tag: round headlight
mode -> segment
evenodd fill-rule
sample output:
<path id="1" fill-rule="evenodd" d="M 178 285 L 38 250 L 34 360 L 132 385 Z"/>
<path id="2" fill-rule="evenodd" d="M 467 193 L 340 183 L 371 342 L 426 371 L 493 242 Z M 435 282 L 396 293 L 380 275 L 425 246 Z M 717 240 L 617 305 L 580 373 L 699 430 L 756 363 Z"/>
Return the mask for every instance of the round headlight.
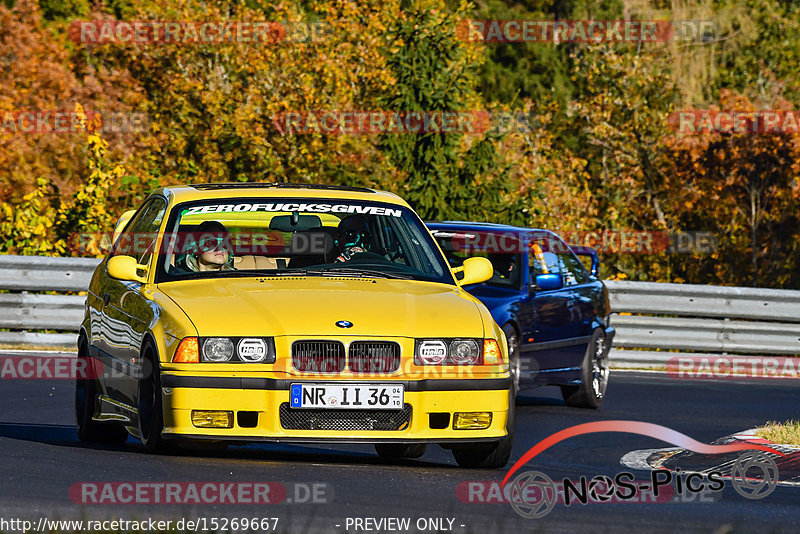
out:
<path id="1" fill-rule="evenodd" d="M 466 364 L 474 364 L 478 363 L 480 354 L 478 344 L 473 340 L 455 340 L 451 343 L 450 350 L 450 358 L 453 363 L 461 365 Z"/>
<path id="2" fill-rule="evenodd" d="M 211 362 L 222 362 L 229 361 L 232 357 L 234 348 L 233 343 L 229 338 L 207 338 L 203 344 L 202 350 L 203 360 Z"/>
<path id="3" fill-rule="evenodd" d="M 421 363 L 425 365 L 438 365 L 443 363 L 447 356 L 447 347 L 444 341 L 438 340 L 426 340 L 421 342 L 418 348 L 418 358 Z"/>
<path id="4" fill-rule="evenodd" d="M 237 348 L 237 352 L 239 357 L 243 362 L 256 363 L 265 361 L 267 357 L 267 345 L 262 338 L 244 338 L 239 341 Z"/>

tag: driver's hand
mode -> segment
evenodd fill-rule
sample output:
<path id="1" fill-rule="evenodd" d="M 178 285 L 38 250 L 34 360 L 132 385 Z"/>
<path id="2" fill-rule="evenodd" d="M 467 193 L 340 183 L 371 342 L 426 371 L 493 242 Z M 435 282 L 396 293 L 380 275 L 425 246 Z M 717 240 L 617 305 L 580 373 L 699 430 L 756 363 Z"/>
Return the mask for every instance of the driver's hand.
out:
<path id="1" fill-rule="evenodd" d="M 367 252 L 362 248 L 358 246 L 349 248 L 343 252 L 336 258 L 335 262 L 344 262 L 350 260 L 355 254 Z"/>

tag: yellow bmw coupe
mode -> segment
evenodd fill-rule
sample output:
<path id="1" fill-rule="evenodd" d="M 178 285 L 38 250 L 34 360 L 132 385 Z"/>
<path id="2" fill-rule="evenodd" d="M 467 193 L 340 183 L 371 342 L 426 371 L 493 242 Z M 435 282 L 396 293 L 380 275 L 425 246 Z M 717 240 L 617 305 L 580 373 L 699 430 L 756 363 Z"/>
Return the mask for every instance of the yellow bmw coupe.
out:
<path id="1" fill-rule="evenodd" d="M 490 279 L 493 267 L 485 258 L 474 258 L 452 271 L 430 233 L 409 205 L 394 194 L 363 188 L 274 183 L 270 184 L 211 184 L 162 188 L 152 193 L 138 210 L 125 213 L 116 226 L 112 251 L 97 268 L 91 280 L 79 340 L 79 356 L 99 372 L 77 381 L 75 399 L 78 434 L 83 441 L 123 442 L 132 433 L 150 451 L 163 451 L 180 442 L 206 440 L 220 445 L 260 441 L 372 443 L 381 457 L 391 459 L 420 457 L 429 443 L 451 449 L 459 466 L 500 468 L 509 461 L 513 436 L 513 398 L 505 336 L 483 304 L 460 287 Z"/>

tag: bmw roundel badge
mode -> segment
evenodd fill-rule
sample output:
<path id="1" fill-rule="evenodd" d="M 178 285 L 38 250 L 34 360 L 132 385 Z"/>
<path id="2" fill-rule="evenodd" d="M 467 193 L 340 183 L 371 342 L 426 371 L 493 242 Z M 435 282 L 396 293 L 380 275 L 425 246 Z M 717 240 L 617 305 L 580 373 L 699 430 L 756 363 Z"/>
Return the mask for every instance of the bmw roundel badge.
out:
<path id="1" fill-rule="evenodd" d="M 335 323 L 337 327 L 344 328 L 349 328 L 353 326 L 353 323 L 349 321 L 344 320 L 340 320 Z"/>

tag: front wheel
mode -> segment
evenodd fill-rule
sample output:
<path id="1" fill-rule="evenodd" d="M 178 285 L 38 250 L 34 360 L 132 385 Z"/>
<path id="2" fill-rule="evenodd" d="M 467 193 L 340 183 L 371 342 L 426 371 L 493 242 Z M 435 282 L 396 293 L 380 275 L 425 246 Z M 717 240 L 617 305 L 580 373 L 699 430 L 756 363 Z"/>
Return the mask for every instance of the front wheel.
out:
<path id="1" fill-rule="evenodd" d="M 86 378 L 77 378 L 75 390 L 75 404 L 76 426 L 79 440 L 86 443 L 95 442 L 122 445 L 127 439 L 128 431 L 118 423 L 94 421 L 95 405 L 99 392 L 97 380 L 91 376 Z M 88 350 L 85 339 L 81 339 L 79 345 L 78 358 L 83 358 L 86 363 L 83 367 L 91 375 L 96 368 L 92 366 L 94 362 L 88 358 Z"/>
<path id="2" fill-rule="evenodd" d="M 512 451 L 514 434 L 515 404 L 515 395 L 513 389 L 509 393 L 509 409 L 507 423 L 507 435 L 500 440 L 489 445 L 479 444 L 464 447 L 454 446 L 452 452 L 457 464 L 464 468 L 477 468 L 496 469 L 504 467 L 510 459 Z"/>
<path id="3" fill-rule="evenodd" d="M 608 350 L 602 330 L 596 329 L 593 334 L 582 363 L 581 374 L 581 384 L 577 386 L 561 386 L 562 395 L 567 406 L 595 409 L 601 406 L 604 399 L 608 383 L 609 373 Z"/>
<path id="4" fill-rule="evenodd" d="M 160 371 L 155 350 L 148 342 L 142 349 L 142 366 L 139 381 L 137 402 L 139 425 L 140 439 L 147 452 L 158 453 L 167 451 L 167 445 L 161 436 L 163 428 L 163 414 L 162 393 L 160 381 Z"/>

